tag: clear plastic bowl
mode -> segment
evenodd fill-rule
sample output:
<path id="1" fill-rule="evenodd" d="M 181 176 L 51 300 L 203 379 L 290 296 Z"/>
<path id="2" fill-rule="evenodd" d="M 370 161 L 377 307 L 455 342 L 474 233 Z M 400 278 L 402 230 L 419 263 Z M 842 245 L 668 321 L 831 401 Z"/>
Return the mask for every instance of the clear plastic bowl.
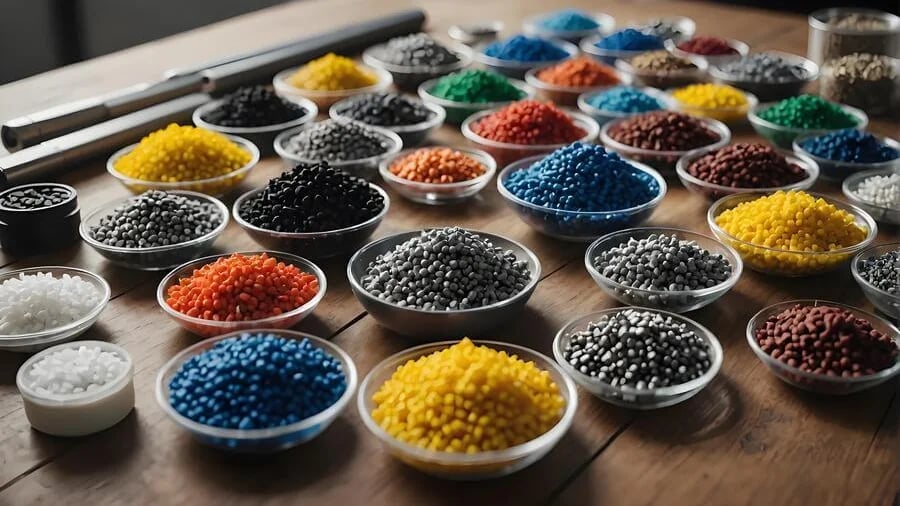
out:
<path id="1" fill-rule="evenodd" d="M 571 379 L 551 359 L 533 350 L 512 344 L 492 341 L 475 341 L 475 345 L 483 345 L 514 355 L 527 362 L 532 362 L 539 368 L 546 371 L 557 385 L 566 402 L 565 409 L 556 425 L 543 434 L 528 442 L 502 450 L 487 451 L 473 454 L 442 452 L 425 449 L 402 442 L 391 436 L 373 420 L 371 414 L 375 407 L 372 397 L 377 391 L 393 374 L 398 367 L 407 362 L 449 347 L 459 341 L 447 341 L 410 348 L 389 357 L 374 367 L 362 382 L 357 399 L 359 414 L 365 426 L 381 443 L 384 449 L 400 461 L 424 473 L 451 480 L 482 480 L 509 475 L 538 461 L 556 445 L 570 428 L 576 412 L 578 401 L 577 389 Z"/>
<path id="2" fill-rule="evenodd" d="M 636 56 L 646 52 L 663 49 L 662 47 L 654 49 L 642 50 L 622 50 L 606 49 L 595 46 L 605 35 L 596 35 L 594 36 L 585 38 L 581 40 L 579 47 L 582 52 L 608 65 L 615 65 L 618 60 L 628 60 Z"/>
<path id="3" fill-rule="evenodd" d="M 472 125 L 489 115 L 496 113 L 500 109 L 493 109 L 473 114 L 462 123 L 461 128 L 462 134 L 477 148 L 485 151 L 495 158 L 498 165 L 502 166 L 524 158 L 543 153 L 548 153 L 577 141 L 577 142 L 594 143 L 600 128 L 596 121 L 589 116 L 569 109 L 564 109 L 575 125 L 585 131 L 585 135 L 579 139 L 564 143 L 540 145 L 530 145 L 499 142 L 485 138 L 475 133 L 472 129 Z"/>
<path id="4" fill-rule="evenodd" d="M 454 63 L 436 66 L 420 66 L 398 65 L 382 61 L 376 55 L 379 49 L 388 43 L 383 43 L 371 47 L 365 50 L 362 55 L 363 61 L 369 66 L 387 71 L 391 74 L 394 83 L 399 90 L 411 92 L 415 91 L 423 82 L 469 67 L 472 62 L 472 52 L 470 48 L 461 44 L 452 44 L 445 46 L 460 59 Z"/>
<path id="5" fill-rule="evenodd" d="M 618 142 L 609 135 L 609 131 L 623 121 L 633 116 L 626 117 L 605 123 L 600 132 L 600 142 L 609 149 L 628 159 L 644 163 L 660 171 L 669 172 L 674 170 L 680 158 L 693 150 L 661 151 L 652 150 L 635 147 Z M 708 118 L 696 118 L 719 136 L 719 140 L 709 145 L 698 148 L 711 150 L 720 149 L 728 145 L 731 139 L 731 131 L 724 123 Z"/>
<path id="6" fill-rule="evenodd" d="M 165 191 L 182 190 L 193 191 L 214 196 L 221 196 L 226 194 L 243 181 L 257 164 L 260 158 L 260 152 L 256 145 L 246 139 L 232 135 L 225 135 L 232 141 L 251 155 L 250 161 L 244 166 L 229 173 L 211 178 L 190 181 L 168 182 L 142 180 L 128 177 L 116 170 L 115 165 L 120 158 L 134 150 L 138 143 L 127 146 L 115 152 L 107 161 L 107 171 L 134 194 L 140 194 L 150 190 L 161 190 Z"/>
<path id="7" fill-rule="evenodd" d="M 699 309 L 715 301 L 729 291 L 738 281 L 743 269 L 743 263 L 735 250 L 715 239 L 698 233 L 680 229 L 653 227 L 622 230 L 609 234 L 598 239 L 588 247 L 585 253 L 584 260 L 587 271 L 604 293 L 625 304 L 682 313 Z M 694 241 L 702 248 L 714 254 L 722 255 L 732 267 L 732 272 L 728 279 L 714 286 L 702 289 L 675 291 L 633 288 L 615 281 L 604 275 L 595 267 L 594 261 L 600 254 L 633 238 L 638 240 L 645 239 L 653 234 L 663 234 L 676 237 L 681 240 Z"/>
<path id="8" fill-rule="evenodd" d="M 717 150 L 703 149 L 689 152 L 680 158 L 676 165 L 676 172 L 680 181 L 689 191 L 703 196 L 711 200 L 716 200 L 725 196 L 739 193 L 754 192 L 774 192 L 780 190 L 806 190 L 813 186 L 819 175 L 819 168 L 815 161 L 806 156 L 783 150 L 777 150 L 789 163 L 799 166 L 805 171 L 806 177 L 798 182 L 780 187 L 768 188 L 745 188 L 725 186 L 702 180 L 690 174 L 687 170 L 690 165 L 699 158 Z"/>
<path id="9" fill-rule="evenodd" d="M 558 39 L 545 39 L 562 49 L 567 53 L 566 57 L 554 60 L 530 61 L 504 60 L 486 55 L 483 51 L 486 49 L 487 45 L 476 46 L 474 54 L 475 60 L 483 65 L 486 69 L 517 79 L 522 79 L 528 70 L 535 67 L 550 64 L 557 63 L 565 59 L 573 57 L 577 55 L 579 51 L 578 46 L 569 42 Z"/>
<path id="10" fill-rule="evenodd" d="M 474 159 L 486 170 L 482 175 L 470 180 L 451 183 L 428 183 L 413 181 L 395 175 L 389 170 L 394 161 L 414 152 L 417 149 L 410 149 L 404 150 L 386 159 L 380 164 L 379 172 L 383 180 L 392 188 L 404 197 L 415 202 L 436 205 L 454 203 L 475 195 L 488 185 L 496 171 L 496 161 L 487 153 L 480 150 L 453 147 L 452 149 Z"/>
<path id="11" fill-rule="evenodd" d="M 530 69 L 525 75 L 525 80 L 527 84 L 536 89 L 539 97 L 544 100 L 549 101 L 562 106 L 576 106 L 578 98 L 581 94 L 605 89 L 617 86 L 623 86 L 630 85 L 632 81 L 630 76 L 617 69 L 610 67 L 618 78 L 620 82 L 613 84 L 594 86 L 582 86 L 578 87 L 557 85 L 543 81 L 536 75 L 541 71 L 557 64 L 552 64 Z"/>
<path id="12" fill-rule="evenodd" d="M 469 103 L 452 101 L 435 96 L 430 93 L 438 81 L 438 79 L 433 79 L 423 83 L 418 89 L 418 94 L 424 102 L 442 106 L 446 112 L 446 122 L 454 124 L 460 124 L 472 114 L 485 110 L 498 108 L 515 100 L 511 100 L 496 102 Z M 519 89 L 522 93 L 522 97 L 516 100 L 521 100 L 533 98 L 536 92 L 524 82 L 514 79 L 508 79 L 509 83 Z"/>
<path id="13" fill-rule="evenodd" d="M 842 189 L 845 196 L 849 202 L 861 208 L 870 214 L 876 221 L 892 225 L 900 225 L 900 208 L 896 207 L 893 208 L 876 205 L 863 200 L 856 195 L 856 191 L 860 183 L 866 179 L 875 175 L 886 176 L 893 174 L 900 174 L 900 166 L 895 166 L 892 168 L 884 168 L 873 170 L 857 172 L 845 179 L 842 184 Z M 900 163 L 900 159 L 896 159 L 894 163 Z"/>
<path id="14" fill-rule="evenodd" d="M 307 257 L 319 259 L 337 256 L 352 252 L 361 247 L 377 228 L 387 213 L 390 206 L 390 200 L 386 192 L 376 185 L 369 183 L 383 198 L 384 207 L 380 213 L 365 222 L 340 229 L 330 231 L 301 233 L 297 232 L 279 232 L 258 227 L 247 222 L 240 214 L 240 210 L 244 202 L 261 192 L 262 188 L 252 190 L 244 194 L 235 201 L 232 210 L 235 222 L 249 234 L 254 241 L 267 248 L 277 251 L 288 251 L 300 253 Z"/>
<path id="15" fill-rule="evenodd" d="M 755 338 L 756 331 L 768 318 L 788 309 L 797 304 L 817 306 L 824 305 L 837 307 L 852 312 L 856 317 L 868 320 L 874 328 L 892 337 L 895 343 L 900 344 L 900 330 L 885 320 L 872 314 L 844 304 L 821 300 L 807 299 L 781 302 L 764 308 L 753 316 L 747 323 L 746 338 L 750 347 L 759 359 L 781 380 L 796 387 L 813 392 L 834 395 L 845 395 L 865 390 L 885 382 L 900 373 L 900 359 L 891 367 L 875 374 L 854 378 L 850 378 L 806 372 L 775 359 L 760 348 Z"/>
<path id="16" fill-rule="evenodd" d="M 709 75 L 715 82 L 732 86 L 754 94 L 761 102 L 772 102 L 801 94 L 804 87 L 816 80 L 819 74 L 819 67 L 812 61 L 797 55 L 776 51 L 765 51 L 765 53 L 779 56 L 789 62 L 799 64 L 807 71 L 804 79 L 794 79 L 778 81 L 766 80 L 750 80 L 738 79 L 735 75 L 724 72 L 720 67 L 723 63 L 710 64 L 708 70 Z"/>
<path id="17" fill-rule="evenodd" d="M 723 197 L 712 204 L 707 213 L 708 224 L 715 237 L 736 250 L 748 268 L 762 273 L 787 277 L 811 276 L 833 270 L 845 264 L 854 254 L 868 246 L 877 236 L 877 226 L 874 220 L 864 211 L 856 207 L 820 194 L 809 193 L 815 197 L 821 198 L 832 205 L 853 215 L 855 224 L 867 231 L 866 237 L 859 244 L 825 252 L 795 251 L 765 247 L 741 240 L 731 235 L 716 224 L 716 219 L 721 213 L 738 205 L 768 195 L 765 193 L 741 193 Z"/>
<path id="18" fill-rule="evenodd" d="M 707 65 L 705 61 L 692 58 L 683 58 L 692 62 L 696 67 L 687 69 L 667 71 L 635 68 L 628 59 L 620 59 L 615 62 L 616 68 L 623 74 L 629 76 L 632 82 L 636 85 L 661 89 L 678 87 L 705 81 Z"/>
<path id="19" fill-rule="evenodd" d="M 340 361 L 347 383 L 347 389 L 336 402 L 322 412 L 289 425 L 264 429 L 232 429 L 216 427 L 196 422 L 178 413 L 169 402 L 169 384 L 182 365 L 192 357 L 206 351 L 222 340 L 239 336 L 248 331 L 238 331 L 199 342 L 179 352 L 161 368 L 156 381 L 156 400 L 164 412 L 179 426 L 188 432 L 200 442 L 219 449 L 239 453 L 271 453 L 287 449 L 309 441 L 321 434 L 343 411 L 354 396 L 357 384 L 357 371 L 352 358 L 342 349 L 329 341 L 306 333 L 277 329 L 257 328 L 251 332 L 271 334 L 284 338 L 298 340 L 307 339 L 315 346 Z"/>
<path id="20" fill-rule="evenodd" d="M 630 113 L 600 109 L 590 104 L 591 98 L 598 94 L 603 93 L 603 90 L 585 93 L 579 96 L 577 100 L 578 107 L 581 111 L 595 119 L 601 127 L 607 123 L 614 120 L 629 117 L 649 111 Z M 663 106 L 661 110 L 672 109 L 671 102 L 671 98 L 664 92 L 655 88 L 645 87 L 636 87 L 636 89 L 655 98 Z"/>
<path id="21" fill-rule="evenodd" d="M 650 201 L 628 209 L 602 212 L 584 212 L 560 210 L 537 205 L 526 201 L 514 195 L 505 187 L 505 183 L 513 172 L 524 169 L 544 158 L 544 154 L 520 160 L 505 167 L 500 173 L 497 179 L 498 191 L 508 204 L 524 222 L 545 235 L 569 241 L 587 242 L 609 233 L 623 229 L 636 227 L 649 218 L 664 197 L 667 191 L 667 185 L 664 178 L 656 171 L 646 165 L 635 162 L 629 162 L 632 166 L 652 176 L 659 186 L 659 194 Z"/>
<path id="22" fill-rule="evenodd" d="M 606 402 L 631 409 L 646 410 L 661 408 L 674 405 L 689 399 L 705 388 L 714 378 L 720 370 L 723 360 L 723 351 L 719 342 L 715 335 L 702 325 L 681 315 L 658 310 L 638 307 L 632 309 L 651 311 L 685 324 L 687 328 L 705 341 L 709 348 L 710 368 L 701 376 L 685 383 L 672 386 L 641 390 L 627 386 L 617 387 L 580 372 L 568 363 L 563 354 L 573 335 L 586 329 L 589 323 L 595 322 L 603 316 L 617 313 L 629 308 L 611 308 L 588 314 L 570 321 L 559 330 L 553 342 L 554 357 L 563 370 L 588 392 Z"/>
<path id="23" fill-rule="evenodd" d="M 193 317 L 175 310 L 166 301 L 169 288 L 179 283 L 180 279 L 188 277 L 196 270 L 223 257 L 228 257 L 236 253 L 227 253 L 205 257 L 184 264 L 176 268 L 162 279 L 157 289 L 157 302 L 165 313 L 185 329 L 201 337 L 213 337 L 232 332 L 245 331 L 252 329 L 269 328 L 285 329 L 293 326 L 312 313 L 324 296 L 327 286 L 325 274 L 319 267 L 307 259 L 277 251 L 250 251 L 246 252 L 236 252 L 245 255 L 265 253 L 279 261 L 295 266 L 302 271 L 316 276 L 319 286 L 318 293 L 309 301 L 303 305 L 279 315 L 257 320 L 241 321 L 216 321 Z"/>
<path id="24" fill-rule="evenodd" d="M 892 294 L 873 285 L 864 279 L 860 273 L 860 268 L 868 258 L 881 256 L 890 252 L 900 250 L 900 242 L 894 242 L 872 246 L 861 251 L 854 257 L 851 263 L 851 273 L 867 298 L 876 308 L 887 315 L 895 321 L 900 321 L 900 294 Z"/>
<path id="25" fill-rule="evenodd" d="M 663 21 L 675 26 L 679 33 L 672 40 L 678 42 L 692 38 L 696 32 L 696 24 L 694 20 L 685 16 L 662 16 L 648 19 L 641 22 L 632 21 L 625 26 L 642 31 L 648 25 L 659 21 Z M 670 38 L 664 38 L 665 41 Z"/>
<path id="26" fill-rule="evenodd" d="M 402 147 L 411 148 L 419 145 L 426 141 L 431 134 L 435 131 L 443 124 L 446 117 L 446 112 L 442 106 L 432 103 L 428 103 L 421 101 L 424 107 L 431 111 L 431 116 L 428 120 L 418 123 L 410 125 L 394 126 L 387 126 L 379 127 L 393 132 L 397 134 L 401 140 Z M 329 116 L 333 119 L 353 120 L 346 116 L 340 115 L 337 111 L 340 101 L 331 107 L 329 111 Z"/>
<path id="27" fill-rule="evenodd" d="M 597 28 L 581 30 L 557 30 L 544 27 L 541 22 L 556 13 L 550 12 L 530 17 L 523 22 L 523 31 L 526 35 L 554 39 L 564 40 L 573 43 L 577 43 L 584 38 L 593 35 L 606 35 L 612 32 L 615 27 L 615 19 L 608 14 L 600 12 L 588 13 L 588 16 L 598 24 Z"/>
<path id="28" fill-rule="evenodd" d="M 280 72 L 273 77 L 273 85 L 277 94 L 289 99 L 297 96 L 309 99 L 315 103 L 320 111 L 324 111 L 336 102 L 353 95 L 385 91 L 389 88 L 393 81 L 391 73 L 386 70 L 366 65 L 360 65 L 361 69 L 369 72 L 377 78 L 375 83 L 365 87 L 343 90 L 313 90 L 298 88 L 289 83 L 288 78 L 298 71 L 300 67 L 291 68 Z"/>
<path id="29" fill-rule="evenodd" d="M 311 123 L 282 132 L 274 140 L 274 150 L 282 159 L 287 170 L 291 169 L 301 163 L 316 163 L 322 161 L 327 161 L 330 166 L 348 173 L 354 176 L 369 180 L 374 179 L 377 173 L 378 166 L 383 159 L 401 150 L 403 146 L 402 140 L 398 134 L 385 128 L 377 127 L 353 121 L 378 134 L 387 140 L 389 147 L 386 152 L 366 158 L 341 161 L 319 160 L 304 158 L 288 150 L 285 146 L 290 139 L 306 129 L 314 127 L 318 123 Z"/>
<path id="30" fill-rule="evenodd" d="M 813 160 L 819 165 L 821 172 L 821 178 L 828 181 L 837 182 L 843 181 L 850 176 L 859 172 L 866 171 L 900 172 L 900 158 L 877 163 L 859 163 L 830 160 L 813 154 L 803 148 L 802 144 L 809 139 L 821 136 L 821 132 L 807 135 L 798 136 L 793 142 L 792 147 L 794 152 L 808 157 Z M 890 137 L 874 136 L 882 143 L 900 151 L 900 143 Z"/>
<path id="31" fill-rule="evenodd" d="M 187 191 L 171 191 L 170 194 L 183 196 L 191 200 L 214 204 L 221 218 L 220 225 L 205 235 L 186 242 L 171 245 L 143 248 L 119 247 L 107 245 L 93 238 L 90 233 L 91 228 L 100 224 L 101 220 L 112 213 L 115 209 L 130 201 L 135 201 L 139 197 L 130 197 L 110 202 L 91 212 L 81 223 L 79 230 L 82 239 L 98 253 L 113 263 L 126 268 L 152 271 L 169 269 L 201 256 L 209 250 L 228 225 L 230 213 L 228 207 L 218 199 L 199 193 Z"/>
<path id="32" fill-rule="evenodd" d="M 809 135 L 820 135 L 842 129 L 812 129 L 787 127 L 770 122 L 761 118 L 758 114 L 774 105 L 774 103 L 759 103 L 749 109 L 748 118 L 754 130 L 769 142 L 783 149 L 791 149 L 792 145 L 797 137 Z M 864 130 L 868 124 L 868 117 L 863 111 L 843 104 L 836 104 L 850 115 L 856 118 L 857 124 L 853 129 Z"/>
<path id="33" fill-rule="evenodd" d="M 674 90 L 666 90 L 672 98 L 674 109 L 691 115 L 721 121 L 731 126 L 740 126 L 746 124 L 748 112 L 758 104 L 758 99 L 752 94 L 742 90 L 747 104 L 731 107 L 704 107 L 687 104 L 676 99 L 673 94 Z"/>
<path id="34" fill-rule="evenodd" d="M 722 39 L 737 52 L 736 54 L 720 55 L 705 55 L 689 52 L 678 48 L 676 42 L 672 40 L 668 40 L 664 41 L 665 48 L 674 55 L 680 57 L 690 59 L 693 61 L 702 61 L 711 66 L 717 66 L 743 57 L 748 54 L 750 49 L 749 45 L 742 41 L 736 39 L 726 38 Z"/>
<path id="35" fill-rule="evenodd" d="M 83 333 L 95 323 L 108 303 L 111 292 L 109 285 L 102 277 L 86 270 L 62 266 L 47 266 L 14 270 L 0 274 L 0 284 L 21 274 L 32 275 L 39 273 L 51 273 L 55 279 L 65 274 L 73 277 L 78 276 L 83 280 L 92 284 L 101 295 L 99 304 L 78 320 L 62 326 L 37 332 L 22 334 L 0 334 L 0 350 L 16 352 L 30 353 L 38 351 L 53 345 L 70 341 Z"/>

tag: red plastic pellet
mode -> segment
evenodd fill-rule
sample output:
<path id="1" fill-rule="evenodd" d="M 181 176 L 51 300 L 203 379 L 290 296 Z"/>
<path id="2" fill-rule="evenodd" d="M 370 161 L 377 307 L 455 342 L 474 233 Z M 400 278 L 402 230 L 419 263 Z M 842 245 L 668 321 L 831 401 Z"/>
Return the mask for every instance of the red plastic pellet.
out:
<path id="1" fill-rule="evenodd" d="M 717 37 L 705 36 L 698 36 L 677 45 L 678 49 L 689 53 L 708 56 L 734 55 L 739 52 L 734 48 L 725 40 Z"/>
<path id="2" fill-rule="evenodd" d="M 499 142 L 526 145 L 562 144 L 576 141 L 585 136 L 586 132 L 575 124 L 566 113 L 552 104 L 531 100 L 525 100 L 512 103 L 492 114 L 488 115 L 471 125 L 473 132 L 482 137 Z"/>

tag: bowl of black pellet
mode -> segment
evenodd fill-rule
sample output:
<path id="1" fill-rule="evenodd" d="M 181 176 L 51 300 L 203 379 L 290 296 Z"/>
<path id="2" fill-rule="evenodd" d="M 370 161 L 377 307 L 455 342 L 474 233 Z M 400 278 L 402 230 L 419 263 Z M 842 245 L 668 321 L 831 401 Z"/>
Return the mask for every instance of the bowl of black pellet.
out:
<path id="1" fill-rule="evenodd" d="M 509 320 L 525 307 L 541 275 L 540 261 L 534 253 L 520 244 L 501 236 L 454 227 L 400 233 L 377 240 L 360 249 L 348 262 L 347 273 L 352 291 L 363 306 L 382 326 L 400 334 L 422 340 L 434 340 L 456 336 L 476 336 Z"/>
<path id="2" fill-rule="evenodd" d="M 319 111 L 314 101 L 298 96 L 291 96 L 289 99 L 278 95 L 266 86 L 251 86 L 241 88 L 225 97 L 206 103 L 195 110 L 192 118 L 194 125 L 205 129 L 243 137 L 254 143 L 264 156 L 274 154 L 273 144 L 275 137 L 281 132 L 314 121 Z"/>
<path id="3" fill-rule="evenodd" d="M 696 395 L 712 381 L 719 371 L 723 361 L 723 350 L 716 336 L 699 323 L 674 313 L 640 307 L 623 308 L 619 307 L 594 312 L 570 321 L 559 330 L 553 343 L 553 353 L 556 360 L 575 381 L 589 392 L 605 402 L 632 409 L 645 410 L 661 408 L 678 404 Z"/>
<path id="4" fill-rule="evenodd" d="M 362 53 L 362 60 L 370 66 L 388 71 L 392 75 L 394 84 L 402 91 L 415 91 L 419 85 L 428 80 L 468 67 L 472 61 L 471 50 L 466 46 L 459 44 L 445 44 L 424 33 L 417 33 L 394 38 L 384 43 L 371 46 Z"/>
<path id="5" fill-rule="evenodd" d="M 72 186 L 56 183 L 32 183 L 8 188 L 0 192 L 0 245 L 8 254 L 25 256 L 46 253 L 64 248 L 78 241 L 78 228 L 81 221 L 80 209 L 76 191 Z"/>
<path id="6" fill-rule="evenodd" d="M 79 229 L 82 239 L 105 258 L 118 265 L 132 269 L 155 271 L 169 269 L 201 256 L 209 250 L 217 238 L 225 229 L 229 220 L 229 209 L 219 199 L 203 194 L 184 190 L 170 191 L 151 190 L 142 194 L 110 202 L 91 212 L 82 222 Z"/>
<path id="7" fill-rule="evenodd" d="M 294 252 L 308 258 L 325 258 L 355 252 L 372 234 L 387 213 L 390 203 L 388 195 L 380 187 L 322 163 L 299 163 L 290 170 L 270 180 L 265 187 L 249 191 L 236 200 L 232 208 L 235 221 L 259 244 L 271 250 Z"/>
<path id="8" fill-rule="evenodd" d="M 756 52 L 743 57 L 714 65 L 710 65 L 707 71 L 715 82 L 725 84 L 752 93 L 761 102 L 775 101 L 801 94 L 804 87 L 816 80 L 819 74 L 819 67 L 812 61 L 797 55 L 776 51 Z"/>
<path id="9" fill-rule="evenodd" d="M 374 93 L 353 96 L 336 103 L 329 110 L 329 114 L 332 119 L 356 120 L 369 125 L 384 128 L 395 133 L 401 138 L 403 147 L 408 148 L 417 146 L 426 141 L 430 134 L 442 125 L 446 117 L 444 108 L 436 104 L 426 103 L 422 100 L 393 93 Z"/>

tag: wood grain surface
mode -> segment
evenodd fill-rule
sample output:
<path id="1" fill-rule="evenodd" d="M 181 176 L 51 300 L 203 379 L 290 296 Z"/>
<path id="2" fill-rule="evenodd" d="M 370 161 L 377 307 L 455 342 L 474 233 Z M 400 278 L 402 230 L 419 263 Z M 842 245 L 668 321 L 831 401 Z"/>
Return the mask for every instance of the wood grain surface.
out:
<path id="1" fill-rule="evenodd" d="M 156 306 L 155 289 L 162 275 L 113 267 L 84 244 L 53 255 L 14 259 L 0 252 L 2 270 L 44 265 L 70 265 L 104 275 L 112 287 L 112 300 L 99 321 L 82 338 L 108 340 L 126 347 L 135 361 L 136 408 L 122 423 L 102 433 L 74 440 L 47 436 L 30 429 L 15 384 L 15 372 L 26 356 L 0 352 L 0 505 L 51 504 L 372 504 L 558 504 L 897 505 L 900 501 L 900 404 L 897 380 L 850 397 L 820 397 L 786 386 L 768 372 L 745 344 L 745 327 L 749 317 L 765 305 L 783 300 L 818 297 L 872 309 L 846 270 L 795 281 L 746 272 L 732 291 L 714 304 L 689 315 L 715 332 L 724 346 L 724 366 L 709 388 L 682 405 L 650 412 L 632 412 L 603 403 L 580 390 L 578 412 L 571 430 L 551 453 L 531 467 L 507 478 L 475 483 L 446 482 L 426 476 L 393 460 L 364 428 L 353 405 L 318 439 L 289 451 L 266 457 L 233 456 L 199 445 L 172 423 L 154 402 L 154 379 L 162 364 L 197 338 L 180 329 Z M 316 0 L 287 4 L 50 72 L 0 87 L 0 115 L 4 119 L 160 76 L 163 70 L 276 43 L 414 5 L 427 9 L 430 31 L 443 38 L 451 23 L 502 18 L 511 34 L 526 16 L 567 5 L 608 12 L 622 24 L 652 16 L 680 14 L 696 19 L 699 33 L 736 37 L 759 49 L 774 48 L 805 55 L 807 31 L 804 17 L 713 4 L 655 0 L 586 2 L 436 0 Z M 392 193 L 392 208 L 374 237 L 436 225 L 460 225 L 507 236 L 532 248 L 542 260 L 544 276 L 522 316 L 480 337 L 519 343 L 548 354 L 555 331 L 567 320 L 618 303 L 601 293 L 583 268 L 584 245 L 560 242 L 538 234 L 513 215 L 491 184 L 479 197 L 455 206 L 431 207 L 410 203 Z M 322 263 L 329 280 L 329 291 L 316 312 L 297 328 L 332 339 L 352 355 L 362 376 L 388 355 L 417 343 L 379 327 L 354 299 L 345 280 L 345 258 Z M 707 203 L 671 180 L 669 194 L 646 225 L 675 226 L 709 234 L 705 219 Z M 104 160 L 97 160 L 57 178 L 78 188 L 83 214 L 128 192 L 103 171 Z M 216 244 L 216 251 L 239 251 L 257 247 L 233 222 Z M 241 189 L 256 187 L 283 170 L 279 159 L 265 159 Z M 455 128 L 444 126 L 433 141 L 457 146 L 464 141 Z M 897 121 L 873 120 L 872 131 L 898 137 Z M 898 240 L 898 228 L 882 227 L 877 241 Z M 821 182 L 813 190 L 839 196 L 839 187 Z M 735 130 L 735 140 L 753 140 L 752 130 Z"/>

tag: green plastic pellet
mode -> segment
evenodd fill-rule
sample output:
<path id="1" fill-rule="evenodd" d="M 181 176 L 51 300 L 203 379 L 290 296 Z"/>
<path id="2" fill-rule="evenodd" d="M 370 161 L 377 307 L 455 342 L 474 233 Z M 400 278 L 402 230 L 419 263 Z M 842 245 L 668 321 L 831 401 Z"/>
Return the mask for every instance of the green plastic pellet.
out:
<path id="1" fill-rule="evenodd" d="M 524 98 L 525 93 L 514 86 L 502 75 L 482 70 L 464 70 L 441 78 L 430 91 L 432 95 L 450 101 L 468 103 L 505 102 Z"/>
<path id="2" fill-rule="evenodd" d="M 852 128 L 858 126 L 858 120 L 835 104 L 813 95 L 802 95 L 783 100 L 764 110 L 759 113 L 760 118 L 778 125 L 794 128 L 823 129 L 835 129 Z"/>

